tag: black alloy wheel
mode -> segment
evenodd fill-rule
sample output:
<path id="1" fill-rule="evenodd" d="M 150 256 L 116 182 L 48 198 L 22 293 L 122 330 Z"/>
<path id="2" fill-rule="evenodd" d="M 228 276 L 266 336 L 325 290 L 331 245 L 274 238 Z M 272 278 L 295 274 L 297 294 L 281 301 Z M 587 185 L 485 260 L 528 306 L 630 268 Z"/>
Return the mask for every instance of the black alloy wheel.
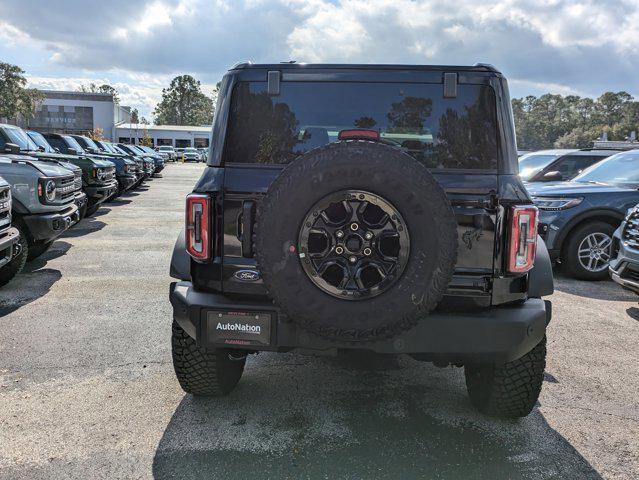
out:
<path id="1" fill-rule="evenodd" d="M 401 275 L 406 265 L 410 249 L 410 238 L 406 224 L 399 212 L 389 201 L 375 194 L 361 190 L 345 190 L 328 195 L 314 205 L 302 223 L 298 243 L 300 261 L 304 270 L 312 282 L 324 291 L 336 297 L 351 300 L 359 300 L 373 297 L 386 291 Z"/>

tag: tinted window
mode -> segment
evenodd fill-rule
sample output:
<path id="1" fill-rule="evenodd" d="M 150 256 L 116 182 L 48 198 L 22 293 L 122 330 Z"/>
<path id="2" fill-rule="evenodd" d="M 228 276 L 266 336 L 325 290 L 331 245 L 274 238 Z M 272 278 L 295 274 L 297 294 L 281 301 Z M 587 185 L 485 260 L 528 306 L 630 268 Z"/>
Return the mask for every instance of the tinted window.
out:
<path id="1" fill-rule="evenodd" d="M 8 143 L 12 143 L 18 145 L 20 148 L 20 150 L 29 151 L 37 150 L 37 146 L 26 133 L 22 129 L 18 128 L 7 127 L 2 129 L 4 134 L 9 140 L 5 142 L 3 138 L 3 142 L 0 146 L 3 147 Z"/>
<path id="2" fill-rule="evenodd" d="M 561 154 L 538 154 L 532 153 L 522 156 L 519 160 L 519 168 L 520 176 L 523 180 L 527 180 L 557 158 Z"/>
<path id="3" fill-rule="evenodd" d="M 548 171 L 559 171 L 562 175 L 563 180 L 570 180 L 587 168 L 602 160 L 607 157 L 601 156 L 584 156 L 568 155 L 561 158 L 554 164 L 548 167 Z"/>
<path id="4" fill-rule="evenodd" d="M 282 82 L 280 96 L 268 96 L 266 82 L 239 83 L 233 94 L 225 154 L 226 162 L 261 163 L 288 163 L 306 151 L 337 140 L 339 131 L 354 128 L 372 129 L 378 131 L 383 142 L 399 147 L 430 168 L 496 169 L 498 153 L 497 128 L 494 93 L 490 87 L 475 85 L 459 85 L 457 98 L 443 99 L 443 85 L 390 83 Z"/>
<path id="5" fill-rule="evenodd" d="M 83 148 L 82 147 L 73 137 L 66 135 L 63 136 L 63 137 L 67 144 L 69 148 L 71 148 L 75 149 L 78 154 L 83 153 L 85 153 Z"/>
<path id="6" fill-rule="evenodd" d="M 61 138 L 57 137 L 46 137 L 46 138 L 51 146 L 58 149 L 59 151 L 63 153 L 67 153 L 68 151 L 67 145 L 65 143 Z"/>
<path id="7" fill-rule="evenodd" d="M 51 146 L 44 137 L 40 133 L 32 131 L 26 132 L 32 140 L 38 147 L 42 147 L 46 153 L 56 153 Z"/>
<path id="8" fill-rule="evenodd" d="M 623 184 L 624 183 L 635 183 L 639 182 L 639 150 L 632 151 L 616 154 L 594 165 L 575 178 L 574 181 L 579 182 L 588 182 L 615 183 Z"/>

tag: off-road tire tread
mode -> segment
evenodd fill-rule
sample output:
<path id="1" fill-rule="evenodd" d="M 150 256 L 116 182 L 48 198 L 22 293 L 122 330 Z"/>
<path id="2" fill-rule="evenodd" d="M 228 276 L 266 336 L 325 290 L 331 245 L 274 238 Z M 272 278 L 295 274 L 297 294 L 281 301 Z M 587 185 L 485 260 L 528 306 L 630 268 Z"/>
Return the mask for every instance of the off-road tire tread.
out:
<path id="1" fill-rule="evenodd" d="M 482 413 L 493 416 L 509 418 L 523 417 L 529 414 L 534 407 L 540 394 L 543 381 L 546 359 L 546 337 L 529 352 L 519 359 L 497 366 L 480 366 L 466 365 L 465 370 L 466 383 L 471 402 Z M 480 372 L 481 380 L 477 381 L 477 372 Z"/>
<path id="2" fill-rule="evenodd" d="M 245 364 L 245 360 L 229 360 L 227 351 L 205 349 L 197 346 L 196 341 L 187 334 L 174 319 L 172 326 L 172 356 L 175 373 L 182 389 L 186 392 L 196 396 L 217 397 L 226 395 L 231 392 L 241 378 Z"/>
<path id="3" fill-rule="evenodd" d="M 292 311 L 275 298 L 273 303 L 286 310 L 292 320 L 308 331 L 322 338 L 337 342 L 357 343 L 378 341 L 393 338 L 415 326 L 422 318 L 434 309 L 442 298 L 452 278 L 458 252 L 457 223 L 451 206 L 446 209 L 434 209 L 433 214 L 433 224 L 438 226 L 442 234 L 442 245 L 447 246 L 440 251 L 442 268 L 435 269 L 429 285 L 423 285 L 421 300 L 414 303 L 414 311 L 376 329 L 360 330 L 338 328 L 324 325 L 308 317 L 304 310 Z M 292 175 L 280 175 L 270 186 L 267 194 L 262 202 L 258 205 L 253 240 L 257 267 L 261 272 L 268 289 L 269 280 L 272 275 L 264 259 L 264 253 L 267 249 L 264 244 L 265 237 L 259 234 L 259 224 L 263 221 L 267 222 L 265 213 L 274 214 L 275 209 L 273 205 L 284 204 L 289 195 L 289 190 L 296 177 Z M 407 155 L 407 161 L 398 162 L 397 173 L 398 178 L 415 178 L 432 187 L 425 192 L 425 203 L 441 202 L 443 197 L 445 204 L 450 205 L 444 191 L 428 171 L 418 162 Z M 295 168 L 300 176 L 309 175 L 322 164 L 324 152 L 331 152 L 336 148 L 344 148 L 351 146 L 362 148 L 380 145 L 375 142 L 363 140 L 352 140 L 344 142 L 333 143 L 310 150 L 305 155 L 314 154 L 313 158 L 306 158 L 301 162 L 292 162 L 285 167 L 284 172 Z M 385 150 L 370 148 L 368 154 L 371 161 L 384 159 L 386 154 Z"/>

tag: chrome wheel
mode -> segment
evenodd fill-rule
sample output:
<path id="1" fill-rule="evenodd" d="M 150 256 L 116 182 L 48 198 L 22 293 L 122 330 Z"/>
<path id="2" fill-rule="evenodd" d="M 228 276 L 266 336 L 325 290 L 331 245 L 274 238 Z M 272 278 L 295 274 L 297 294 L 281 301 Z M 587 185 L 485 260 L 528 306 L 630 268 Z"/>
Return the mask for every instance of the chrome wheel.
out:
<path id="1" fill-rule="evenodd" d="M 330 295 L 347 300 L 358 300 L 375 296 L 385 292 L 401 275 L 408 260 L 410 245 L 409 235 L 403 218 L 394 206 L 380 196 L 364 191 L 347 190 L 335 193 L 324 198 L 313 207 L 304 220 L 298 239 L 299 255 L 303 269 L 314 284 Z"/>
<path id="2" fill-rule="evenodd" d="M 578 249 L 578 256 L 579 262 L 584 269 L 590 272 L 597 273 L 607 269 L 610 258 L 610 251 L 612 240 L 610 236 L 604 233 L 596 232 L 588 235 L 580 242 Z"/>

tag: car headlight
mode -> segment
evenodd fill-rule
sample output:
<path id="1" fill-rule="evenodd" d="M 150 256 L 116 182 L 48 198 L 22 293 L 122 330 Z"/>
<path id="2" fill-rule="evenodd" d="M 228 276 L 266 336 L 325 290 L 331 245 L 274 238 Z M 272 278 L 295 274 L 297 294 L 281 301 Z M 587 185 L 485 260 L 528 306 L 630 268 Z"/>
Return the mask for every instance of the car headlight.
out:
<path id="1" fill-rule="evenodd" d="M 95 169 L 94 172 L 94 176 L 100 181 L 104 181 L 104 180 L 106 177 L 107 173 L 105 170 L 101 169 Z"/>
<path id="2" fill-rule="evenodd" d="M 533 202 L 539 209 L 544 210 L 554 211 L 565 210 L 574 207 L 578 205 L 583 201 L 583 197 L 571 198 L 538 197 L 533 197 Z"/>
<path id="3" fill-rule="evenodd" d="M 45 182 L 44 190 L 44 194 L 47 201 L 52 202 L 55 200 L 56 196 L 56 185 L 54 180 L 49 180 Z"/>

